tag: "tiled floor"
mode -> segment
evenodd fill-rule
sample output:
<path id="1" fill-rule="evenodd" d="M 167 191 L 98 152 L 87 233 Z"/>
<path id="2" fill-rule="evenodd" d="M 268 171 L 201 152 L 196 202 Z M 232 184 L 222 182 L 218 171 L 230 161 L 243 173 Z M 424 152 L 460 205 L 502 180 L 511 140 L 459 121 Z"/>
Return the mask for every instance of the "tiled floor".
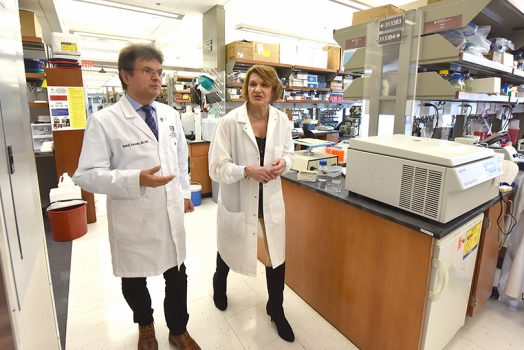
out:
<path id="1" fill-rule="evenodd" d="M 195 212 L 186 216 L 187 243 L 188 303 L 190 317 L 188 329 L 203 349 L 350 349 L 357 348 L 287 287 L 285 291 L 285 310 L 296 336 L 296 341 L 290 344 L 280 339 L 265 312 L 267 295 L 263 265 L 259 264 L 258 277 L 253 278 L 231 273 L 228 282 L 229 308 L 224 312 L 218 311 L 213 305 L 211 280 L 214 268 L 216 250 L 215 237 L 216 204 L 206 198 Z M 120 292 L 120 280 L 112 275 L 105 214 L 99 210 L 97 223 L 90 225 L 88 234 L 73 243 L 69 297 L 66 350 L 87 349 L 109 349 L 113 350 L 136 349 L 137 339 L 137 326 L 132 323 L 132 315 Z M 465 326 L 448 345 L 448 349 L 460 350 L 467 349 L 485 350 L 496 349 L 524 349 L 524 310 L 511 311 L 502 303 L 490 301 L 477 317 L 468 320 Z M 159 349 L 170 349 L 167 339 L 168 333 L 162 311 L 164 285 L 162 277 L 148 278 L 148 284 L 155 310 L 156 328 Z"/>

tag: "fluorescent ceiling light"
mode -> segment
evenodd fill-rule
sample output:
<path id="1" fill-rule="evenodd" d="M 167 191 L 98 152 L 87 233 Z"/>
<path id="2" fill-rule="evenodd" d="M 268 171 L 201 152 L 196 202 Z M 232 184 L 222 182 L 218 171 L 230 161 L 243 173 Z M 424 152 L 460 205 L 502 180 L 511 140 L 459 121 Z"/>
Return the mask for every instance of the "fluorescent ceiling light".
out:
<path id="1" fill-rule="evenodd" d="M 356 0 L 328 0 L 330 1 L 344 6 L 349 7 L 356 10 L 363 10 L 371 8 L 371 6 L 369 5 Z"/>
<path id="2" fill-rule="evenodd" d="M 74 0 L 74 1 L 103 6 L 113 8 L 125 10 L 134 12 L 139 13 L 146 14 L 174 19 L 181 20 L 185 15 L 181 14 L 171 12 L 168 12 L 152 9 L 140 7 L 112 1 L 106 0 Z"/>
<path id="3" fill-rule="evenodd" d="M 239 30 L 256 33 L 293 39 L 300 40 L 304 40 L 316 42 L 325 43 L 333 45 L 334 42 L 322 40 L 322 39 L 309 38 L 301 36 L 298 34 L 280 31 L 272 29 L 255 26 L 247 24 L 240 23 L 235 26 L 235 30 Z"/>
<path id="4" fill-rule="evenodd" d="M 72 33 L 75 34 L 79 35 L 82 37 L 100 39 L 104 39 L 122 41 L 126 42 L 131 41 L 136 41 L 152 43 L 154 41 L 152 40 L 139 38 L 114 35 L 109 34 L 95 33 L 72 30 Z"/>

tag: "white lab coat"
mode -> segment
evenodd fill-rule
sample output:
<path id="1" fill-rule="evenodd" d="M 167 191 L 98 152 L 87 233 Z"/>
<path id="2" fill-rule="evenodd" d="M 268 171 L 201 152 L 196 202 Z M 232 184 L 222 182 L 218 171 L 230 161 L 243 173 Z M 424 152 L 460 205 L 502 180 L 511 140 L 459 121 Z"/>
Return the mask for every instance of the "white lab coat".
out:
<path id="1" fill-rule="evenodd" d="M 256 276 L 259 182 L 244 178 L 244 166 L 260 164 L 259 152 L 254 133 L 249 120 L 245 104 L 233 110 L 219 120 L 209 149 L 209 172 L 211 178 L 219 183 L 217 222 L 217 247 L 221 256 L 231 269 L 242 274 Z M 263 212 L 269 251 L 273 267 L 281 265 L 285 259 L 285 210 L 280 177 L 263 185 Z M 286 115 L 274 107 L 270 107 L 264 158 L 264 165 L 269 166 L 276 158 L 283 158 L 286 163 L 285 172 L 289 171 L 293 160 L 293 146 L 289 121 Z"/>
<path id="2" fill-rule="evenodd" d="M 518 304 L 523 305 L 522 296 L 524 292 L 524 173 L 519 172 L 515 180 L 518 185 L 513 201 L 512 210 L 517 222 L 507 239 L 507 250 L 504 259 L 501 272 L 498 288 L 499 293 L 502 300 L 513 300 Z M 505 228 L 507 232 L 512 225 L 512 221 L 507 218 Z"/>
<path id="3" fill-rule="evenodd" d="M 86 128 L 78 167 L 73 179 L 77 185 L 90 192 L 107 194 L 107 208 L 110 244 L 114 274 L 119 277 L 145 277 L 160 274 L 172 267 L 183 263 L 185 259 L 184 198 L 190 198 L 190 191 L 187 164 L 187 145 L 178 113 L 171 107 L 155 102 L 159 137 L 158 141 L 146 123 L 133 108 L 126 97 L 122 97 L 119 102 L 94 114 L 89 120 Z M 142 169 L 148 169 L 160 164 L 162 170 L 156 175 L 175 175 L 175 179 L 164 186 L 154 188 L 139 186 L 139 174 Z"/>

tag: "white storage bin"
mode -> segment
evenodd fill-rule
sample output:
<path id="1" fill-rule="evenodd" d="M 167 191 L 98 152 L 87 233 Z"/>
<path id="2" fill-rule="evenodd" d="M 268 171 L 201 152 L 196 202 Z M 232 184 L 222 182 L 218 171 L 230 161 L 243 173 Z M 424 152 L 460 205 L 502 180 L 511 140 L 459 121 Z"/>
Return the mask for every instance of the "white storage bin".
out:
<path id="1" fill-rule="evenodd" d="M 81 53 L 80 44 L 80 36 L 76 35 L 63 33 L 53 32 L 52 35 L 52 49 L 53 53 L 69 54 L 73 54 L 73 55 Z"/>
<path id="2" fill-rule="evenodd" d="M 501 84 L 501 78 L 497 77 L 492 77 L 490 78 L 474 79 L 469 82 L 471 85 L 471 91 L 477 93 L 496 94 L 500 94 Z"/>
<path id="3" fill-rule="evenodd" d="M 33 138 L 33 147 L 35 152 L 40 152 L 42 147 L 43 143 L 48 141 L 52 142 L 54 140 L 53 139 L 52 135 L 34 135 Z"/>
<path id="4" fill-rule="evenodd" d="M 33 136 L 40 135 L 44 135 L 51 136 L 52 134 L 52 128 L 51 123 L 35 123 L 31 124 L 31 131 Z"/>

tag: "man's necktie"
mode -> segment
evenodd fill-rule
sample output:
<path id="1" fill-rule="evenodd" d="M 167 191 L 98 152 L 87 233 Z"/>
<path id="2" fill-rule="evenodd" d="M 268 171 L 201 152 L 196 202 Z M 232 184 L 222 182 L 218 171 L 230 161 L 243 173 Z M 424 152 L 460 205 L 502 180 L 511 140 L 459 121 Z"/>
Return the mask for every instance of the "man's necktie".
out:
<path id="1" fill-rule="evenodd" d="M 150 127 L 151 130 L 157 139 L 158 141 L 158 133 L 157 124 L 155 119 L 152 113 L 153 107 L 149 105 L 145 105 L 139 108 L 145 112 L 145 120 L 146 124 Z"/>

